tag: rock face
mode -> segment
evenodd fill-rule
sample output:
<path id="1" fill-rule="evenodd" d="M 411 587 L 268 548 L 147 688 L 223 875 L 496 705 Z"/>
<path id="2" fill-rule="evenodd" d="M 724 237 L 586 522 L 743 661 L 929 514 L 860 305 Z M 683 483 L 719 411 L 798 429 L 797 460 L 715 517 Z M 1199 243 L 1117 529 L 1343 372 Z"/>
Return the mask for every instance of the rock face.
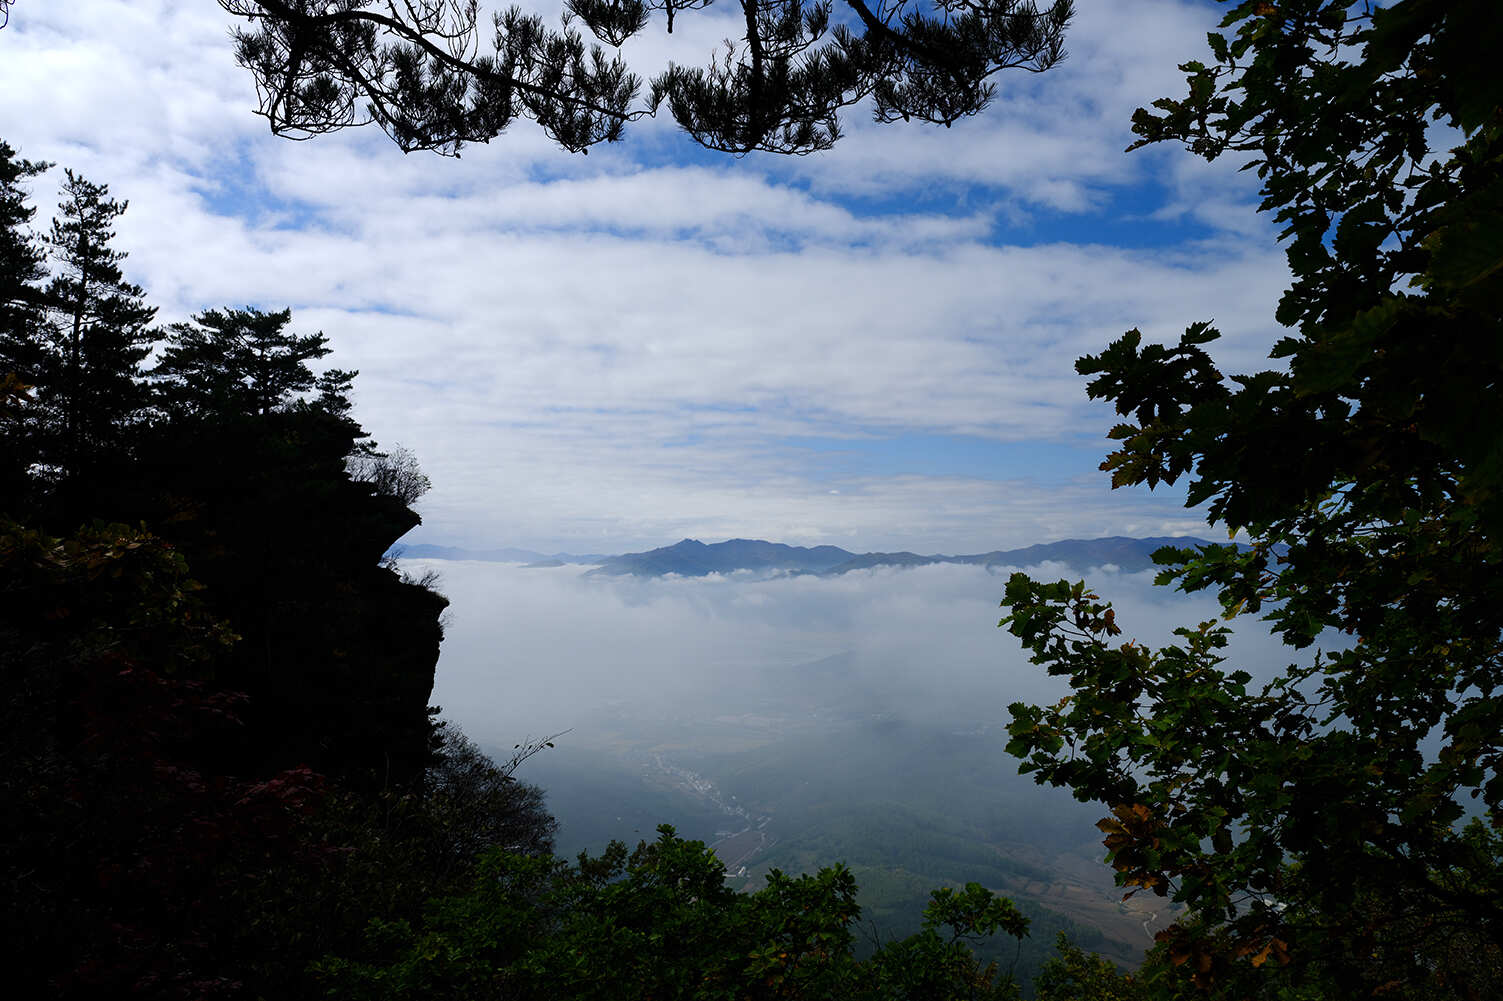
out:
<path id="1" fill-rule="evenodd" d="M 427 711 L 442 634 L 439 618 L 448 600 L 382 564 L 382 554 L 420 520 L 405 504 L 349 477 L 344 461 L 360 429 L 345 419 L 307 411 L 183 427 L 147 444 L 112 489 L 116 517 L 128 522 L 144 521 L 182 552 L 209 608 L 239 635 L 215 684 L 247 694 L 242 759 L 232 764 L 248 768 L 308 766 L 356 785 L 400 783 L 415 776 L 428 759 L 431 728 Z"/>

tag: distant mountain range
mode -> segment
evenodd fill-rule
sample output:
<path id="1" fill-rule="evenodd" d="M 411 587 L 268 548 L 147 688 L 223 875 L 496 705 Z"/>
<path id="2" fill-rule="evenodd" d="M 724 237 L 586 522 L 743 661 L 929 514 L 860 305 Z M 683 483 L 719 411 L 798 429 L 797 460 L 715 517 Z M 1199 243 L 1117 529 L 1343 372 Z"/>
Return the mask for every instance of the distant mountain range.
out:
<path id="1" fill-rule="evenodd" d="M 988 566 L 1027 566 L 1056 561 L 1076 571 L 1111 564 L 1126 572 L 1137 572 L 1153 566 L 1151 554 L 1164 546 L 1189 547 L 1206 544 L 1206 540 L 1190 537 L 1109 537 L 1088 540 L 1072 539 L 971 555 L 923 555 L 907 552 L 857 554 L 835 546 L 799 547 L 759 540 L 734 539 L 710 545 L 691 539 L 645 552 L 614 555 L 545 554 L 520 548 L 469 550 L 425 544 L 400 547 L 400 557 L 523 563 L 529 566 L 595 565 L 590 574 L 617 576 L 662 576 L 671 574 L 694 577 L 745 570 L 833 575 L 880 566 L 910 567 L 945 563 Z"/>
<path id="2" fill-rule="evenodd" d="M 803 548 L 757 540 L 735 539 L 709 545 L 691 539 L 643 553 L 626 554 L 605 559 L 590 574 L 652 576 L 671 574 L 695 576 L 744 570 L 777 570 L 833 575 L 880 566 L 910 567 L 945 563 L 990 566 L 1028 566 L 1048 561 L 1063 563 L 1076 570 L 1112 564 L 1129 573 L 1152 567 L 1151 553 L 1165 546 L 1186 547 L 1205 544 L 1205 540 L 1188 537 L 1163 537 L 1143 538 L 1111 537 L 1091 540 L 1065 540 L 1017 549 L 970 555 L 921 555 L 910 552 L 856 554 L 834 546 Z"/>
<path id="3" fill-rule="evenodd" d="M 640 553 L 631 553 L 612 557 L 602 562 L 591 574 L 614 575 L 659 576 L 669 574 L 696 576 L 745 570 L 777 570 L 826 573 L 852 559 L 855 554 L 835 546 L 798 547 L 758 540 L 735 539 L 708 545 L 693 539 L 685 539 L 674 545 Z"/>

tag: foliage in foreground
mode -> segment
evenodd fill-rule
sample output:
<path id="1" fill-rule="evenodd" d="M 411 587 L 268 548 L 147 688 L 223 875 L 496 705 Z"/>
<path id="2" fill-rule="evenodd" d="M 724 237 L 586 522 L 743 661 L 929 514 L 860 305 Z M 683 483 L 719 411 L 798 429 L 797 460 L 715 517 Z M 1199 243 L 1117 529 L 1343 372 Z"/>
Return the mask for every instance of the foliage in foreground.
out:
<path id="1" fill-rule="evenodd" d="M 1019 995 L 1010 979 L 976 962 L 968 945 L 1000 931 L 1019 938 L 1027 934 L 1028 921 L 1009 903 L 977 885 L 934 891 L 921 933 L 887 944 L 864 962 L 853 956 L 856 884 L 849 870 L 839 865 L 797 878 L 774 871 L 756 893 L 739 894 L 725 887 L 723 864 L 699 841 L 685 841 L 664 825 L 657 840 L 630 852 L 618 841 L 597 859 L 582 854 L 576 863 L 493 850 L 483 857 L 468 893 L 432 900 L 420 922 L 376 920 L 371 923 L 364 957 L 327 959 L 316 967 L 331 997 L 357 999 L 425 998 L 464 1001 L 511 998 L 628 1001 L 632 999 L 894 999 L 1013 999 Z"/>
<path id="2" fill-rule="evenodd" d="M 1070 941 L 1063 932 L 1056 939 L 1056 955 L 1047 962 L 1034 984 L 1036 1001 L 1146 1001 L 1150 996 L 1142 983 L 1132 975 L 1124 974 L 1108 961 L 1082 949 Z"/>
<path id="3" fill-rule="evenodd" d="M 917 120 L 947 125 L 984 110 L 995 93 L 994 75 L 1010 67 L 1042 72 L 1063 59 L 1063 33 L 1074 12 L 1070 0 L 1056 0 L 1041 9 L 1033 0 L 969 0 L 964 5 L 896 0 L 872 7 L 863 0 L 847 0 L 838 15 L 831 0 L 739 0 L 742 25 L 703 69 L 671 63 L 652 79 L 646 102 L 637 102 L 643 81 L 629 69 L 619 47 L 661 12 L 671 34 L 675 19 L 708 6 L 711 0 L 564 0 L 562 30 L 550 28 L 541 15 L 512 7 L 482 20 L 476 0 L 417 0 L 398 4 L 359 0 L 218 0 L 221 7 L 244 24 L 235 33 L 237 61 L 255 77 L 262 113 L 275 133 L 303 138 L 369 122 L 378 125 L 405 151 L 423 149 L 456 155 L 465 144 L 496 139 L 516 118 L 531 118 L 554 141 L 572 152 L 621 139 L 626 125 L 665 106 L 689 137 L 706 148 L 741 155 L 756 150 L 800 155 L 829 148 L 841 137 L 840 111 L 870 100 L 877 122 Z M 617 52 L 586 42 L 576 22 Z"/>
<path id="4" fill-rule="evenodd" d="M 1108 805 L 1106 849 L 1123 887 L 1174 897 L 1191 915 L 1165 931 L 1144 975 L 1164 992 L 1233 997 L 1491 998 L 1503 993 L 1503 845 L 1484 825 L 1503 826 L 1503 443 L 1503 88 L 1491 64 L 1503 31 L 1494 3 L 1410 0 L 1388 7 L 1299 0 L 1236 5 L 1210 40 L 1214 63 L 1188 62 L 1189 94 L 1134 117 L 1142 143 L 1179 140 L 1200 156 L 1246 155 L 1262 180 L 1263 207 L 1282 224 L 1293 281 L 1276 314 L 1294 332 L 1274 346 L 1275 370 L 1226 377 L 1206 351 L 1218 332 L 1197 322 L 1172 346 L 1147 343 L 1136 329 L 1078 366 L 1093 398 L 1111 399 L 1125 420 L 1110 433 L 1121 444 L 1103 465 L 1118 486 L 1189 481 L 1188 502 L 1249 543 L 1160 552 L 1159 584 L 1216 591 L 1227 619 L 1260 614 L 1296 661 L 1272 680 L 1222 666 L 1229 628 L 1211 621 L 1178 629 L 1178 642 L 1154 651 L 1130 639 L 1132 626 L 1081 584 L 1009 581 L 1003 623 L 1050 673 L 1069 679 L 1071 695 L 1054 706 L 1014 705 L 1009 748 L 1038 779 Z M 1430 148 L 1437 137 L 1457 145 L 1447 153 Z"/>

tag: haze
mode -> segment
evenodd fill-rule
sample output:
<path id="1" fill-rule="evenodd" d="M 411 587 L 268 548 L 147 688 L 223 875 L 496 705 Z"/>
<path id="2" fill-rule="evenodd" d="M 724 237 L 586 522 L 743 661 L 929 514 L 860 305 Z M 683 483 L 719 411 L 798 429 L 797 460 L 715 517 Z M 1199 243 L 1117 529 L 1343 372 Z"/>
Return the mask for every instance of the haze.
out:
<path id="1" fill-rule="evenodd" d="M 800 667 L 842 654 L 847 698 L 868 712 L 963 725 L 1005 722 L 1008 702 L 1057 699 L 1065 687 L 1028 662 L 1015 639 L 997 626 L 1007 570 L 951 565 L 860 571 L 834 577 L 737 574 L 694 578 L 585 577 L 582 566 L 539 568 L 469 561 L 407 561 L 408 571 L 436 570 L 440 588 L 452 601 L 433 701 L 476 739 L 509 745 L 522 737 L 571 730 L 570 741 L 588 743 L 602 713 L 666 719 L 682 714 L 749 712 L 757 706 L 787 702 L 821 674 Z M 1218 616 L 1215 600 L 1152 587 L 1152 573 L 1123 574 L 1107 568 L 1087 574 L 1094 588 L 1114 602 L 1129 637 L 1153 644 L 1166 641 L 1174 628 Z M 1231 650 L 1236 664 L 1260 673 L 1279 664 L 1278 646 L 1266 637 L 1245 629 Z M 1039 578 L 1080 577 L 1066 567 L 1048 565 L 1028 569 Z"/>

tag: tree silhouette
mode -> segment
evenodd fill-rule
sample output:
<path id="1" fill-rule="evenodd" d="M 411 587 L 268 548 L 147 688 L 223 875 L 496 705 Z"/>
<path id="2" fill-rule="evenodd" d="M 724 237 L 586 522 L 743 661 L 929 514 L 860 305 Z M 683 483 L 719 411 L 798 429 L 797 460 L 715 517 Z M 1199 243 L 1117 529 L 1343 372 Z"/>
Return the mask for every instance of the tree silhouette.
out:
<path id="1" fill-rule="evenodd" d="M 45 243 L 56 271 L 45 292 L 49 312 L 48 349 L 38 374 L 37 397 L 51 420 L 42 459 L 58 469 L 64 478 L 75 476 L 102 455 L 119 450 L 147 402 L 141 367 L 154 339 L 150 326 L 156 310 L 144 304 L 144 289 L 126 281 L 119 266 L 127 254 L 112 247 L 115 220 L 126 211 L 128 203 L 108 199 L 108 186 L 95 184 L 67 170 L 62 200 Z"/>
<path id="2" fill-rule="evenodd" d="M 840 138 L 840 110 L 871 98 L 877 121 L 919 120 L 947 125 L 985 109 L 994 94 L 993 77 L 1005 68 L 1045 71 L 1063 58 L 1063 33 L 1074 11 L 1069 0 L 1040 9 L 1030 0 L 847 0 L 838 18 L 832 0 L 739 0 L 744 27 L 722 56 L 703 69 L 670 65 L 651 80 L 645 104 L 637 104 L 642 82 L 620 57 L 588 44 L 570 22 L 580 20 L 603 42 L 618 47 L 661 11 L 671 32 L 675 15 L 708 6 L 708 0 L 565 0 L 563 29 L 548 28 L 541 17 L 513 7 L 493 16 L 486 45 L 477 0 L 218 0 L 222 8 L 250 24 L 235 34 L 237 60 L 255 76 L 262 114 L 277 134 L 303 138 L 373 121 L 405 151 L 430 150 L 456 155 L 465 144 L 495 139 L 518 117 L 534 119 L 560 146 L 575 152 L 622 137 L 624 125 L 664 106 L 698 144 L 737 155 L 755 151 L 802 154 L 829 148 Z"/>
<path id="3" fill-rule="evenodd" d="M 36 431 L 36 414 L 29 391 L 40 379 L 47 344 L 43 335 L 42 282 L 46 276 L 44 249 L 28 225 L 35 213 L 23 184 L 44 171 L 48 165 L 21 159 L 14 148 L 0 140 L 0 391 L 7 404 L 0 412 L 0 510 L 11 510 L 26 486 L 26 472 L 33 459 Z"/>
<path id="4" fill-rule="evenodd" d="M 319 388 L 330 407 L 348 406 L 335 401 L 344 395 L 333 382 L 321 383 L 306 363 L 328 355 L 327 338 L 321 333 L 301 335 L 285 331 L 292 315 L 289 309 L 269 314 L 255 309 L 207 310 L 187 321 L 168 326 L 162 358 L 151 372 L 164 408 L 176 416 L 229 418 L 247 415 L 264 416 L 291 403 L 310 390 Z M 339 373 L 346 388 L 354 373 Z"/>
<path id="5" fill-rule="evenodd" d="M 21 159 L 16 150 L 7 143 L 0 141 L 0 372 L 15 373 L 24 380 L 34 379 L 43 349 L 40 340 L 41 314 L 41 283 L 46 277 L 45 252 L 35 234 L 27 228 L 36 211 L 30 204 L 25 182 L 45 171 L 51 165 Z"/>

